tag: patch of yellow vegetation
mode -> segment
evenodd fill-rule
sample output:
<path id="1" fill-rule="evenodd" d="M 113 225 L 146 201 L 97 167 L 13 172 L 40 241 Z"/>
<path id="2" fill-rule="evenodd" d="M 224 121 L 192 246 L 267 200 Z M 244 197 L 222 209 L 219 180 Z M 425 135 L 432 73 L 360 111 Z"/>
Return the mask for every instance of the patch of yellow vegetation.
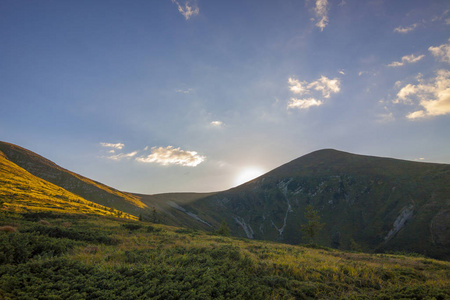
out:
<path id="1" fill-rule="evenodd" d="M 51 183 L 37 177 L 28 172 L 7 159 L 0 150 L 0 197 L 1 205 L 4 209 L 21 212 L 24 211 L 52 211 L 64 213 L 107 215 L 136 220 L 135 216 L 85 200 L 85 199 Z"/>

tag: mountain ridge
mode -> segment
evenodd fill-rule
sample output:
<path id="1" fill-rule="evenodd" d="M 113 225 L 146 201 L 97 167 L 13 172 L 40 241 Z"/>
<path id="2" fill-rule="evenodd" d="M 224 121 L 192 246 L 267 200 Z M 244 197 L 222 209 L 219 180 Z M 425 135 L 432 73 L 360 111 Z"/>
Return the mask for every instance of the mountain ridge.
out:
<path id="1" fill-rule="evenodd" d="M 278 167 L 255 179 L 229 190 L 212 193 L 171 193 L 148 195 L 121 192 L 62 168 L 50 161 L 28 150 L 8 143 L 0 142 L 0 155 L 24 167 L 37 176 L 88 200 L 160 223 L 210 231 L 218 228 L 223 220 L 227 222 L 233 235 L 255 239 L 269 240 L 293 244 L 306 242 L 300 227 L 306 222 L 304 212 L 309 204 L 316 210 L 326 225 L 317 237 L 317 244 L 345 250 L 383 251 L 411 251 L 443 259 L 450 259 L 450 234 L 448 217 L 450 213 L 450 165 L 418 162 L 350 153 L 333 149 L 321 149 L 302 156 Z"/>

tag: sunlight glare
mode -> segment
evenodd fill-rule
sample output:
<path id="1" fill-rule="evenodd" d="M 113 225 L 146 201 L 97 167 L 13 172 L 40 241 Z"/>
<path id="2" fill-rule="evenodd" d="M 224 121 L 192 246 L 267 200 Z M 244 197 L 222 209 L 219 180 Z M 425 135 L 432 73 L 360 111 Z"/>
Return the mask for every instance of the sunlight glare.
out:
<path id="1" fill-rule="evenodd" d="M 240 172 L 235 179 L 234 184 L 236 186 L 240 185 L 249 181 L 262 175 L 265 171 L 258 167 L 248 167 L 244 169 L 240 171 Z"/>

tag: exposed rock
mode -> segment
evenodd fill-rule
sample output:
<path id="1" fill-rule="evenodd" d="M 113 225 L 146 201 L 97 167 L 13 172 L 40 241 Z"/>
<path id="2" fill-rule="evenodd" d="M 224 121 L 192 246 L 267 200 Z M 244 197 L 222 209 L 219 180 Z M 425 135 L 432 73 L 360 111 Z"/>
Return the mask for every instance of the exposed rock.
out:
<path id="1" fill-rule="evenodd" d="M 413 215 L 414 206 L 411 204 L 408 206 L 403 208 L 398 216 L 395 221 L 392 228 L 384 239 L 385 241 L 389 241 L 392 237 L 404 227 L 406 223 Z"/>

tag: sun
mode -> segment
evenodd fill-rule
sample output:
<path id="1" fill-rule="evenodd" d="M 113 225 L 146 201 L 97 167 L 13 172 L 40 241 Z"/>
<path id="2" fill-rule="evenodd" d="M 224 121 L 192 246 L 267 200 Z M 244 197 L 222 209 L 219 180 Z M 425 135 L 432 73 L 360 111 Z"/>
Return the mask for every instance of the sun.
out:
<path id="1" fill-rule="evenodd" d="M 265 171 L 262 169 L 258 167 L 247 167 L 243 169 L 242 169 L 236 177 L 234 181 L 234 186 L 237 186 L 247 182 L 257 177 L 262 175 Z"/>

